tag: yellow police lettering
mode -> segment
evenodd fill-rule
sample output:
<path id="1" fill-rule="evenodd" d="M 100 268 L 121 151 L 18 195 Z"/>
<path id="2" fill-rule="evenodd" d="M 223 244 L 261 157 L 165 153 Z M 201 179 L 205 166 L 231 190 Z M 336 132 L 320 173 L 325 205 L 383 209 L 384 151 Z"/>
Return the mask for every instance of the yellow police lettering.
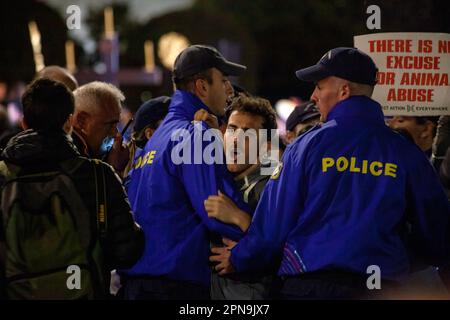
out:
<path id="1" fill-rule="evenodd" d="M 328 168 L 332 167 L 334 164 L 334 159 L 332 158 L 326 157 L 328 158 L 322 158 L 322 171 L 325 172 L 326 172 Z"/>
<path id="2" fill-rule="evenodd" d="M 371 163 L 369 169 L 371 174 L 375 176 L 379 176 L 381 175 L 383 171 L 382 170 L 383 164 L 381 162 L 375 161 Z M 380 169 L 376 170 L 375 170 L 375 166 L 376 166 Z"/>
<path id="3" fill-rule="evenodd" d="M 358 159 L 358 157 L 349 157 L 341 156 L 336 159 L 331 157 L 326 157 L 322 158 L 322 172 L 326 172 L 333 168 L 338 172 L 344 172 L 346 171 L 354 173 L 367 174 L 377 177 L 382 175 L 391 177 L 396 178 L 396 174 L 398 166 L 396 164 L 388 162 L 384 163 L 380 161 L 373 161 L 365 159 Z"/>
<path id="4" fill-rule="evenodd" d="M 384 173 L 386 176 L 390 176 L 396 178 L 396 175 L 397 165 L 392 163 L 386 163 L 385 167 L 385 171 Z"/>
<path id="5" fill-rule="evenodd" d="M 344 157 L 339 157 L 336 162 L 336 167 L 339 172 L 341 172 L 345 171 L 348 167 L 349 163 L 347 159 Z"/>
<path id="6" fill-rule="evenodd" d="M 367 170 L 368 162 L 367 160 L 363 160 L 362 163 L 362 172 L 363 174 L 367 174 Z"/>
<path id="7" fill-rule="evenodd" d="M 143 158 L 141 166 L 141 168 L 146 164 L 148 159 L 149 153 L 146 153 Z"/>
<path id="8" fill-rule="evenodd" d="M 360 172 L 361 169 L 357 167 L 356 166 L 356 157 L 351 157 L 350 164 L 350 172 L 354 172 L 356 173 Z"/>
<path id="9" fill-rule="evenodd" d="M 154 150 L 150 152 L 149 155 L 147 163 L 150 164 L 154 163 L 153 162 L 153 160 L 155 156 L 156 151 Z"/>
<path id="10" fill-rule="evenodd" d="M 142 161 L 142 157 L 139 157 L 136 162 L 135 169 L 138 169 L 140 166 Z"/>

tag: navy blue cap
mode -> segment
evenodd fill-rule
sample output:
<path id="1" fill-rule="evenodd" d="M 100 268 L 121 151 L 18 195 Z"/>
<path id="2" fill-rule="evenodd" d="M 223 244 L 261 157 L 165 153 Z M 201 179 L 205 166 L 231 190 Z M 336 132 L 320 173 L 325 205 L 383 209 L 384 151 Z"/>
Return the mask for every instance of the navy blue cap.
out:
<path id="1" fill-rule="evenodd" d="M 330 76 L 334 76 L 348 80 L 357 83 L 371 85 L 376 85 L 376 78 L 378 69 L 370 56 L 355 48 L 339 47 L 329 51 L 321 58 L 317 64 L 300 70 L 296 71 L 296 77 L 303 81 L 316 82 Z"/>
<path id="2" fill-rule="evenodd" d="M 168 108 L 171 100 L 171 98 L 166 96 L 161 96 L 156 98 L 148 100 L 140 106 L 135 115 L 134 119 L 134 131 L 138 132 L 145 128 L 145 127 L 153 122 L 164 119 L 168 112 Z"/>
<path id="3" fill-rule="evenodd" d="M 289 116 L 286 121 L 286 130 L 293 131 L 295 127 L 299 124 L 311 119 L 320 117 L 320 114 L 317 109 L 314 102 L 309 101 L 298 106 L 293 110 Z"/>
<path id="4" fill-rule="evenodd" d="M 194 75 L 212 68 L 216 68 L 226 75 L 239 76 L 246 70 L 246 66 L 231 62 L 225 59 L 221 53 L 214 47 L 203 45 L 192 45 L 182 51 L 177 57 L 174 63 L 173 76 L 174 80 L 180 80 Z"/>

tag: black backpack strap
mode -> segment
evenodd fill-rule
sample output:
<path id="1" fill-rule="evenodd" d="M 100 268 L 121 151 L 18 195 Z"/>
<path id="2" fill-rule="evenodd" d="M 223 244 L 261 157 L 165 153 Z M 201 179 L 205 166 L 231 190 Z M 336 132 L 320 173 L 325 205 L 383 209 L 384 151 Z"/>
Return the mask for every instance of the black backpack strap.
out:
<path id="1" fill-rule="evenodd" d="M 96 191 L 96 205 L 97 221 L 97 225 L 101 239 L 105 239 L 107 230 L 107 213 L 106 190 L 106 185 L 104 167 L 99 160 L 93 159 L 94 168 L 94 172 Z"/>

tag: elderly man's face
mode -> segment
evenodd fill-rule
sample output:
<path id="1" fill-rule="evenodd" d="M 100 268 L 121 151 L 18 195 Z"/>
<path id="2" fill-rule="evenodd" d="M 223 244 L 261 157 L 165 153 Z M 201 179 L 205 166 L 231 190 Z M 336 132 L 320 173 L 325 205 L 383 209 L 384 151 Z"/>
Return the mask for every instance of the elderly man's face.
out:
<path id="1" fill-rule="evenodd" d="M 328 114 L 334 107 L 339 101 L 343 100 L 341 96 L 341 90 L 343 85 L 345 84 L 345 80 L 332 76 L 318 81 L 314 90 L 311 96 L 311 98 L 315 103 L 319 112 L 320 112 L 322 121 L 326 121 Z"/>
<path id="2" fill-rule="evenodd" d="M 94 154 L 94 156 L 98 156 L 102 154 L 101 150 L 101 146 L 104 139 L 109 136 L 114 137 L 117 132 L 117 125 L 120 119 L 121 108 L 116 102 L 104 108 L 98 108 L 97 112 L 90 113 L 87 119 L 86 124 L 84 130 L 85 139 L 90 149 Z"/>

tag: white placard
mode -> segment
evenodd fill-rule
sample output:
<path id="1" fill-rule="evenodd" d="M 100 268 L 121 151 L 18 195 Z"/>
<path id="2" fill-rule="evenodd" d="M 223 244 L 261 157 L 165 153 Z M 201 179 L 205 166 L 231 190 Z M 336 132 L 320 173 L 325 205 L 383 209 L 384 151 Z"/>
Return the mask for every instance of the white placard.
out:
<path id="1" fill-rule="evenodd" d="M 354 36 L 354 46 L 371 56 L 378 68 L 378 82 L 374 89 L 373 99 L 377 101 L 382 105 L 384 114 L 389 116 L 396 115 L 427 116 L 450 115 L 450 34 L 440 33 L 379 33 L 359 36 Z"/>

